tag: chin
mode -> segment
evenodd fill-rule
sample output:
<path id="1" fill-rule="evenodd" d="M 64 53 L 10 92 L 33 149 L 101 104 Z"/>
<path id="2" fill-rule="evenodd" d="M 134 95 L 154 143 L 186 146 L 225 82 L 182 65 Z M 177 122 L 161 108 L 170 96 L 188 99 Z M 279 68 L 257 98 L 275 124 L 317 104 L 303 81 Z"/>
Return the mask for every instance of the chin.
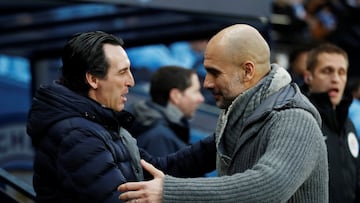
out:
<path id="1" fill-rule="evenodd" d="M 340 104 L 340 101 L 333 101 L 331 102 L 334 108 Z"/>
<path id="2" fill-rule="evenodd" d="M 124 110 L 124 105 L 121 106 L 120 105 L 117 109 L 116 107 L 116 111 L 120 111 L 119 112 L 123 110 Z"/>
<path id="3" fill-rule="evenodd" d="M 216 102 L 216 106 L 217 104 L 218 108 L 223 109 L 227 109 L 228 106 L 225 105 L 221 102 Z"/>

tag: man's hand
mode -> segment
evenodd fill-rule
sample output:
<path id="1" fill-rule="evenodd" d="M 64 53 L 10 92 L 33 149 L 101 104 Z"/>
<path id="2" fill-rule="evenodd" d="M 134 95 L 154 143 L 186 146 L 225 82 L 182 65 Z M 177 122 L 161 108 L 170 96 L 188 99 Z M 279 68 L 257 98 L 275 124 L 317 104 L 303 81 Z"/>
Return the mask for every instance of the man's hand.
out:
<path id="1" fill-rule="evenodd" d="M 142 202 L 161 203 L 162 199 L 163 186 L 164 178 L 165 176 L 163 172 L 157 169 L 152 165 L 143 160 L 141 160 L 142 167 L 146 170 L 153 175 L 154 179 L 150 181 L 134 182 L 130 182 L 122 184 L 118 187 L 118 191 L 123 192 L 119 197 L 122 201 L 127 202 L 144 203 Z"/>

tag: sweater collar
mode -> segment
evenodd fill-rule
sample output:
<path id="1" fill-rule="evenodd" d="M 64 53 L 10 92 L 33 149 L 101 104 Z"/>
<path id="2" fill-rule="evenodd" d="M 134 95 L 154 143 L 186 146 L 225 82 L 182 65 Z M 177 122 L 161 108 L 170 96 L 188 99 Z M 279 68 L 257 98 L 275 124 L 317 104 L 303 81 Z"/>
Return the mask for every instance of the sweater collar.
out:
<path id="1" fill-rule="evenodd" d="M 232 112 L 237 112 L 237 116 L 241 116 L 246 119 L 264 100 L 277 91 L 291 82 L 291 78 L 288 72 L 283 68 L 275 64 L 271 64 L 271 69 L 267 76 L 260 80 L 258 84 L 239 95 L 232 103 L 229 107 L 227 112 L 224 111 L 223 114 L 229 115 Z M 236 108 L 236 111 L 232 110 Z"/>

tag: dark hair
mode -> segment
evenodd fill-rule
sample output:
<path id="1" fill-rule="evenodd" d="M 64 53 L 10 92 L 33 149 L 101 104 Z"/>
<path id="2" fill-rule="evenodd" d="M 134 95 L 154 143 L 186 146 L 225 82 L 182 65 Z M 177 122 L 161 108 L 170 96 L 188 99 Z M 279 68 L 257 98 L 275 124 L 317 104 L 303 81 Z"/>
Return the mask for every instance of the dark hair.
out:
<path id="1" fill-rule="evenodd" d="M 314 69 L 316 66 L 318 62 L 318 56 L 323 53 L 333 53 L 342 55 L 345 59 L 347 62 L 348 60 L 348 56 L 346 52 L 341 48 L 333 44 L 329 43 L 323 43 L 325 44 L 320 44 L 320 45 L 312 49 L 308 52 L 307 65 L 307 70 L 310 71 L 314 71 Z"/>
<path id="2" fill-rule="evenodd" d="M 176 88 L 183 91 L 192 85 L 191 82 L 191 76 L 197 73 L 193 70 L 177 66 L 163 66 L 156 71 L 151 77 L 150 90 L 150 94 L 153 102 L 163 106 L 167 105 L 169 99 L 170 89 Z"/>
<path id="3" fill-rule="evenodd" d="M 86 73 L 88 72 L 100 78 L 104 78 L 106 76 L 109 66 L 105 57 L 103 49 L 103 44 L 110 44 L 122 46 L 123 44 L 123 40 L 115 36 L 101 31 L 94 31 L 92 32 L 78 33 L 72 36 L 64 47 L 62 55 L 62 76 L 60 80 L 61 83 L 70 89 L 80 94 L 87 96 L 90 87 L 86 80 Z"/>
<path id="4" fill-rule="evenodd" d="M 295 45 L 292 49 L 289 54 L 289 61 L 290 67 L 291 67 L 301 53 L 307 52 L 317 45 L 314 43 L 312 43 L 308 42 L 310 43 L 305 43 L 297 45 Z"/>

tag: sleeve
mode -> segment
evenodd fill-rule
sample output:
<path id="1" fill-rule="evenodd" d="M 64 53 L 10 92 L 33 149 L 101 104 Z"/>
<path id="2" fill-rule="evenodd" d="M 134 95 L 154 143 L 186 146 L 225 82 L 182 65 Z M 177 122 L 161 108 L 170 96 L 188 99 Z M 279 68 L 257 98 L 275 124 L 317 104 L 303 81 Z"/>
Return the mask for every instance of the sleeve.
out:
<path id="1" fill-rule="evenodd" d="M 95 136 L 90 132 L 78 129 L 70 132 L 60 145 L 60 152 L 57 159 L 57 164 L 60 174 L 62 187 L 67 189 L 69 193 L 75 194 L 77 198 L 78 202 L 102 202 L 106 203 L 115 202 L 119 202 L 118 196 L 121 194 L 116 190 L 118 185 L 126 182 L 125 171 L 121 171 L 116 164 L 113 156 L 102 140 Z M 128 170 L 131 170 L 130 165 Z"/>
<path id="2" fill-rule="evenodd" d="M 163 199 L 164 202 L 192 202 L 196 201 L 211 202 L 287 202 L 307 179 L 315 168 L 323 164 L 322 168 L 327 171 L 327 163 L 326 146 L 322 136 L 320 127 L 312 116 L 302 110 L 285 110 L 272 117 L 268 122 L 268 130 L 262 129 L 257 136 L 267 136 L 268 140 L 265 152 L 261 156 L 259 160 L 250 168 L 243 172 L 236 173 L 230 176 L 226 176 L 211 178 L 201 178 L 185 179 L 172 177 L 167 175 L 164 180 Z M 326 198 L 326 193 L 321 190 L 325 188 L 312 188 L 320 198 Z M 299 115 L 299 111 L 303 111 Z"/>
<path id="3" fill-rule="evenodd" d="M 152 134 L 148 134 L 141 136 L 138 140 L 139 146 L 144 146 L 146 151 L 150 154 L 156 157 L 161 157 L 176 152 L 178 149 L 175 142 L 169 138 L 168 137 L 163 135 L 163 133 L 173 133 L 169 131 L 162 132 L 158 131 L 158 133 L 154 132 Z"/>
<path id="4" fill-rule="evenodd" d="M 178 177 L 194 177 L 203 176 L 203 174 L 210 172 L 214 170 L 216 165 L 216 152 L 215 135 L 209 135 L 209 136 L 199 141 L 180 150 L 165 157 L 160 157 L 156 158 L 151 156 L 143 150 L 140 150 L 142 158 L 167 174 Z"/>

